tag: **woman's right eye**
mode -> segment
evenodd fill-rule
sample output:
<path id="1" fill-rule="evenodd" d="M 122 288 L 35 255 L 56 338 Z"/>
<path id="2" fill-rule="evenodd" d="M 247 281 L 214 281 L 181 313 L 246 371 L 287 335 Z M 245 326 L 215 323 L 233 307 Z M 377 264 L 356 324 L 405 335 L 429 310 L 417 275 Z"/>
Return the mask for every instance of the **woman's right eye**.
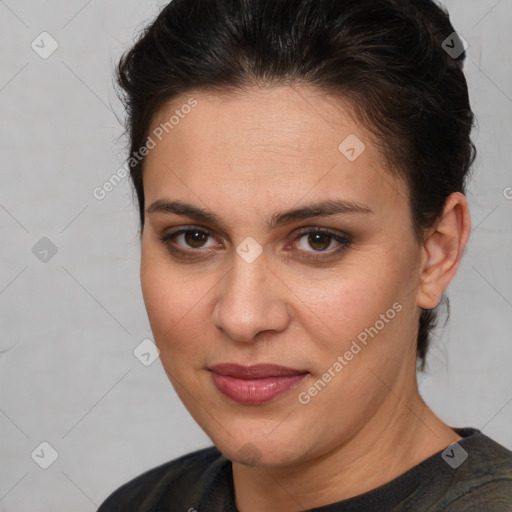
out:
<path id="1" fill-rule="evenodd" d="M 211 235 L 211 234 L 203 229 L 195 228 L 184 228 L 165 234 L 159 237 L 160 240 L 170 251 L 183 256 L 190 256 L 192 257 L 199 252 L 198 249 L 204 249 L 204 244 Z M 181 245 L 177 245 L 177 241 L 181 241 Z"/>

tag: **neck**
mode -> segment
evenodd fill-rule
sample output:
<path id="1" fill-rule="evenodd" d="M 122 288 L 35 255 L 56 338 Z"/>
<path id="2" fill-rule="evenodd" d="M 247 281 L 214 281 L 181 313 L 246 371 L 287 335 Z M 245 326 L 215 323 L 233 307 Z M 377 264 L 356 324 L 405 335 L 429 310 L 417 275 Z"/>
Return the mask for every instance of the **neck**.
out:
<path id="1" fill-rule="evenodd" d="M 344 500 L 369 491 L 392 480 L 450 444 L 462 438 L 433 413 L 423 401 L 415 387 L 410 396 L 399 398 L 391 392 L 380 410 L 354 435 L 325 454 L 294 466 L 276 468 L 252 467 L 233 462 L 233 476 L 237 507 L 240 512 L 254 512 L 263 510 L 285 512 L 295 512 Z"/>

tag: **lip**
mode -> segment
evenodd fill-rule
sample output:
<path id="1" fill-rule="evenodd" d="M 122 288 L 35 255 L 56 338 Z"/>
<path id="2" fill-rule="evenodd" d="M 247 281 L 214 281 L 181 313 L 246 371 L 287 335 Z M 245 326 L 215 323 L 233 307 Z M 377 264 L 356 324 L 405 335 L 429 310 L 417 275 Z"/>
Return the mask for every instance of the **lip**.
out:
<path id="1" fill-rule="evenodd" d="M 250 366 L 245 366 L 232 363 L 226 363 L 210 367 L 213 383 L 223 395 L 240 404 L 255 405 L 266 403 L 295 388 L 310 374 L 306 371 L 270 364 L 261 364 Z"/>
<path id="2" fill-rule="evenodd" d="M 270 377 L 276 377 L 294 375 L 308 373 L 307 370 L 291 368 L 273 364 L 259 364 L 248 366 L 241 365 L 236 363 L 221 363 L 208 368 L 213 372 L 218 374 L 225 375 L 242 379 L 258 379 Z"/>

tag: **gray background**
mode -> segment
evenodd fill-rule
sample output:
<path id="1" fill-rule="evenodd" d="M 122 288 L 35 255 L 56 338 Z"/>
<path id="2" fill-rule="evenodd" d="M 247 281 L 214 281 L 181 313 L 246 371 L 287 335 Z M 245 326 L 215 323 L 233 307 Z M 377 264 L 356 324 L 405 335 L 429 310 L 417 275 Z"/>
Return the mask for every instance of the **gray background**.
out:
<path id="1" fill-rule="evenodd" d="M 166 2 L 131 0 L 50 1 L 0 0 L 1 65 L 0 70 L 0 143 L 1 159 L 0 222 L 1 235 L 0 296 L 0 511 L 5 512 L 91 512 L 120 484 L 148 469 L 177 456 L 211 444 L 178 400 L 158 360 L 146 367 L 132 354 L 135 347 L 151 334 L 140 290 L 136 211 L 126 179 L 101 201 L 93 198 L 92 189 L 102 185 L 123 164 L 125 144 L 120 123 L 123 113 L 112 86 L 112 65 L 141 29 Z M 462 266 L 449 289 L 451 319 L 431 350 L 428 373 L 419 377 L 422 395 L 435 411 L 452 426 L 473 426 L 512 449 L 512 346 L 510 332 L 512 325 L 512 199 L 511 145 L 512 137 L 512 0 L 455 0 L 447 2 L 456 29 L 469 44 L 466 70 L 473 106 L 480 125 L 474 135 L 479 151 L 468 196 L 472 213 L 473 231 Z M 30 46 L 44 30 L 50 33 L 60 47 L 44 60 Z M 42 469 L 30 455 L 35 451 L 47 462 L 51 452 L 36 450 L 43 440 L 53 445 L 59 456 L 48 469 Z M 58 252 L 43 262 L 32 251 L 43 236 L 51 240 Z"/>

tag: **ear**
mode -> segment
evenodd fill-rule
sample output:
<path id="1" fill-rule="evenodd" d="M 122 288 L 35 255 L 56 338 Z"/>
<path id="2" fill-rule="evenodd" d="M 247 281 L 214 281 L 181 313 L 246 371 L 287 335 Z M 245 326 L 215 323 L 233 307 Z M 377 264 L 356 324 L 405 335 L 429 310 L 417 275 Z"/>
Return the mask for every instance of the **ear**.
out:
<path id="1" fill-rule="evenodd" d="M 469 210 L 466 198 L 463 194 L 456 192 L 447 197 L 442 216 L 428 233 L 422 247 L 420 284 L 417 297 L 417 306 L 423 309 L 432 309 L 438 305 L 445 290 L 448 286 L 457 271 L 469 237 L 471 227 Z"/>

